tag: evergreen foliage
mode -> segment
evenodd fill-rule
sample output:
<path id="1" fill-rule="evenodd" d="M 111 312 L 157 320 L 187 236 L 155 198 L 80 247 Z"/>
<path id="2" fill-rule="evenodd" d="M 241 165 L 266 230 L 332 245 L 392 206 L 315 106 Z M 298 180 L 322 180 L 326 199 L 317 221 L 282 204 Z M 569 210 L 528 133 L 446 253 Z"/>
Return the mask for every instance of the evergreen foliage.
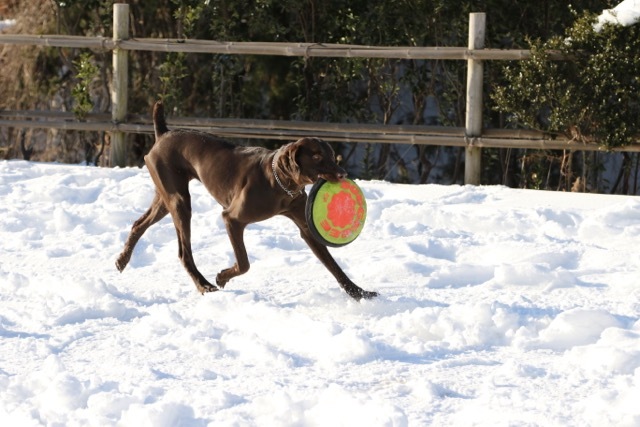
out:
<path id="1" fill-rule="evenodd" d="M 510 120 L 518 125 L 554 133 L 560 133 L 581 141 L 594 140 L 607 149 L 632 143 L 640 133 L 640 25 L 624 26 L 607 24 L 599 31 L 594 31 L 595 15 L 586 12 L 561 36 L 555 36 L 546 41 L 536 40 L 530 42 L 532 58 L 504 68 L 507 85 L 497 86 L 493 95 L 498 110 L 508 114 Z M 567 57 L 567 61 L 550 61 L 548 53 L 552 51 L 559 51 Z"/>
<path id="2" fill-rule="evenodd" d="M 73 109 L 74 114 L 80 119 L 86 118 L 86 114 L 93 109 L 94 105 L 90 95 L 90 88 L 93 81 L 98 75 L 98 67 L 93 63 L 91 53 L 85 52 L 79 55 L 73 63 L 76 68 L 76 72 L 77 82 L 71 90 L 71 94 L 75 102 Z"/>

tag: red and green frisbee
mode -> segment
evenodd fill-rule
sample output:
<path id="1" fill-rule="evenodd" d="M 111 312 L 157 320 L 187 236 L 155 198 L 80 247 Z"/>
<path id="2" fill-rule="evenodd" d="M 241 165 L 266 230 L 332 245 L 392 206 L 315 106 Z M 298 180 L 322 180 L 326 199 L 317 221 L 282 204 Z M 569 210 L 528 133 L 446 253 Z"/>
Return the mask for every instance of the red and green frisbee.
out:
<path id="1" fill-rule="evenodd" d="M 363 193 L 357 184 L 349 179 L 344 179 L 337 182 L 330 182 L 320 178 L 311 188 L 306 205 L 306 220 L 315 239 L 326 246 L 337 247 L 347 245 L 356 239 L 360 233 L 364 225 L 366 217 L 366 203 Z"/>

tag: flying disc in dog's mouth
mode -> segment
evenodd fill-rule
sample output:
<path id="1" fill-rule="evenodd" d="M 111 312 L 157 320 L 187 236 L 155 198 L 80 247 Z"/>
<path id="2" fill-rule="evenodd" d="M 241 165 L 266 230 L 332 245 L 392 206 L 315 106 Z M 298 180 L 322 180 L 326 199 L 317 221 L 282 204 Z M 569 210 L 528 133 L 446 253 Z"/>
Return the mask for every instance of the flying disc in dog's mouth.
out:
<path id="1" fill-rule="evenodd" d="M 339 247 L 350 243 L 358 237 L 364 225 L 366 217 L 366 203 L 363 193 L 357 184 L 348 178 L 335 182 L 330 182 L 320 178 L 312 187 L 306 205 L 306 220 L 315 239 L 326 246 Z"/>

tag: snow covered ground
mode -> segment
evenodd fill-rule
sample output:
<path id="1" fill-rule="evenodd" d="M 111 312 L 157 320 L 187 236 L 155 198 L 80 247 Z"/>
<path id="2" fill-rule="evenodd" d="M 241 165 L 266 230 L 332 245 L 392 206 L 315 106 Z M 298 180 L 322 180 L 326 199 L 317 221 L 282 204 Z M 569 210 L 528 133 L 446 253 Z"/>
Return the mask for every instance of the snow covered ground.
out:
<path id="1" fill-rule="evenodd" d="M 200 296 L 179 262 L 174 228 L 169 218 L 152 227 L 141 240 L 128 268 L 120 275 L 113 264 L 133 221 L 145 210 L 154 192 L 146 169 L 116 169 L 6 161 L 0 162 L 0 425 L 7 426 L 425 426 L 534 426 L 640 426 L 640 198 L 467 186 L 407 185 L 360 181 L 370 210 L 362 235 L 350 245 L 331 251 L 355 282 L 382 295 L 376 301 L 352 302 L 305 246 L 287 219 L 277 218 L 250 227 L 245 235 L 252 265 L 250 272 L 231 281 L 224 291 Z M 210 278 L 234 261 L 220 216 L 220 208 L 196 182 L 192 185 L 194 254 L 201 271 Z"/>
<path id="2" fill-rule="evenodd" d="M 634 25 L 640 21 L 640 0 L 624 0 L 612 9 L 603 10 L 602 14 L 598 17 L 598 21 L 595 26 L 596 31 L 600 31 L 603 25 L 607 23 L 618 25 L 627 26 Z"/>

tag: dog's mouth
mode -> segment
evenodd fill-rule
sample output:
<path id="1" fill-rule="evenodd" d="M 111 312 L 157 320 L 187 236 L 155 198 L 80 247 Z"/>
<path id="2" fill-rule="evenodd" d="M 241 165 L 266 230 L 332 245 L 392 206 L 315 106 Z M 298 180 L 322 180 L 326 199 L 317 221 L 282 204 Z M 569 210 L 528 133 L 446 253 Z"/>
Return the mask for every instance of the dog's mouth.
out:
<path id="1" fill-rule="evenodd" d="M 338 182 L 346 178 L 348 174 L 344 171 L 337 171 L 339 172 L 327 173 L 320 173 L 319 172 L 318 177 L 330 182 Z"/>

